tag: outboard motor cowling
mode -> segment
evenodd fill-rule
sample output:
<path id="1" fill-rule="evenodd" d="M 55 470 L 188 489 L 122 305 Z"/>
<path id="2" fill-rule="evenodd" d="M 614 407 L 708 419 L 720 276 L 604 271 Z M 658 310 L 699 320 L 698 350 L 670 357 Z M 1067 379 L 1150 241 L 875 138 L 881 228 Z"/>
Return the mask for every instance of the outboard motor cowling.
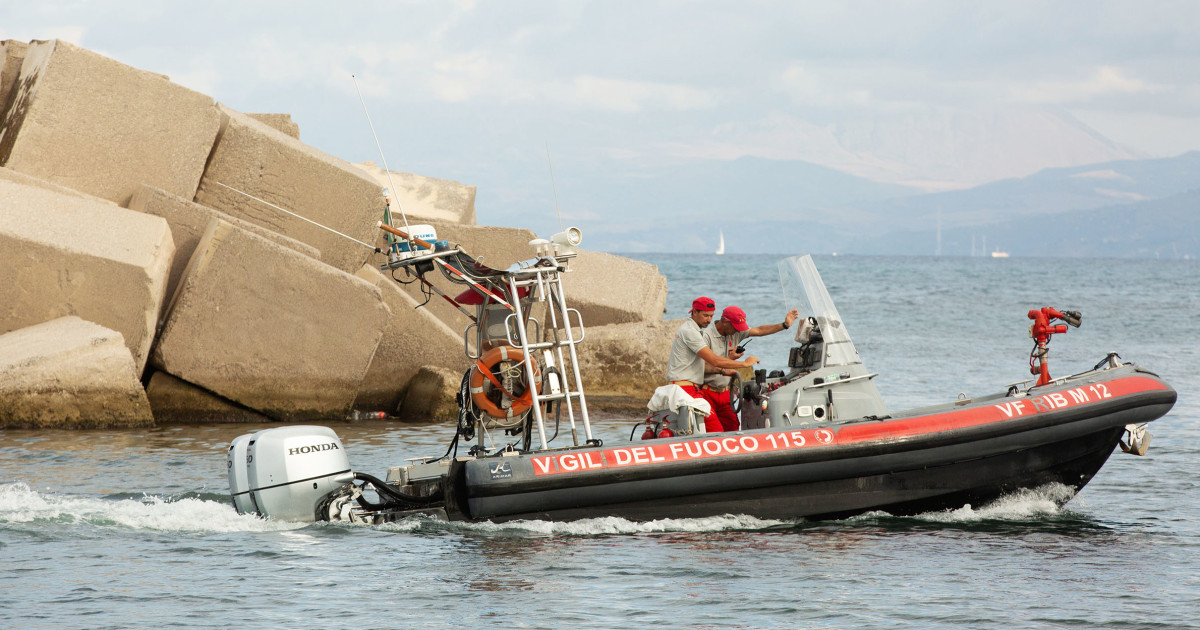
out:
<path id="1" fill-rule="evenodd" d="M 238 512 L 256 514 L 278 520 L 309 522 L 323 518 L 317 513 L 322 499 L 331 493 L 343 490 L 354 478 L 341 441 L 331 428 L 317 426 L 289 426 L 269 429 L 238 437 L 230 444 L 227 463 L 231 497 Z"/>

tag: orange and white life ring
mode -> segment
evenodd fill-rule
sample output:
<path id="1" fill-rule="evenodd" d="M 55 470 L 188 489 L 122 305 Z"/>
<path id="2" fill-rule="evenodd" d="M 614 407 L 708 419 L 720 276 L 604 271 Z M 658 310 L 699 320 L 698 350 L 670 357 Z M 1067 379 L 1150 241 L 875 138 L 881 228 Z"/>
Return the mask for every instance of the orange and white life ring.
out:
<path id="1" fill-rule="evenodd" d="M 471 398 L 475 406 L 493 418 L 510 419 L 524 414 L 532 405 L 532 393 L 535 386 L 540 393 L 540 374 L 535 360 L 533 364 L 534 385 L 526 387 L 524 393 L 519 396 L 515 396 L 503 387 L 491 370 L 500 363 L 511 362 L 521 363 L 526 358 L 522 350 L 506 345 L 490 349 L 478 360 L 472 370 L 469 383 Z M 484 389 L 484 379 L 489 380 L 502 394 L 513 401 L 507 409 L 503 409 L 490 399 Z M 522 378 L 525 375 L 522 369 Z"/>

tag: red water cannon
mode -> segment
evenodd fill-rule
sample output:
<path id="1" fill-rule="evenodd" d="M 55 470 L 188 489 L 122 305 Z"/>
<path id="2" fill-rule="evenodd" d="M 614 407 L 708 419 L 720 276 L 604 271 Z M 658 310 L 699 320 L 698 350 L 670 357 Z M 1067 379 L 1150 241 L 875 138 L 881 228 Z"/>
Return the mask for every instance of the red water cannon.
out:
<path id="1" fill-rule="evenodd" d="M 1067 332 L 1067 325 L 1078 328 L 1081 323 L 1081 315 L 1079 311 L 1060 311 L 1051 307 L 1045 307 L 1028 311 L 1028 318 L 1034 321 L 1029 330 L 1030 336 L 1036 341 L 1030 355 L 1030 373 L 1039 376 L 1036 386 L 1041 386 L 1050 382 L 1051 378 L 1048 371 L 1048 344 L 1052 335 Z M 1056 320 L 1061 320 L 1066 324 L 1052 324 Z"/>

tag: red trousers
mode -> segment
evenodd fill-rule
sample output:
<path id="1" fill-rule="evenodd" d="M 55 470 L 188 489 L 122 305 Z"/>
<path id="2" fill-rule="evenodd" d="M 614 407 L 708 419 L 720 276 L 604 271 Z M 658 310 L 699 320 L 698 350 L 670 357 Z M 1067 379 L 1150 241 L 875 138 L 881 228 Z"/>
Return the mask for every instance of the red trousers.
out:
<path id="1" fill-rule="evenodd" d="M 709 402 L 712 407 L 713 413 L 706 418 L 706 432 L 737 431 L 740 427 L 740 422 L 731 405 L 731 392 L 728 388 L 723 391 L 716 392 L 704 387 L 702 391 L 703 398 Z"/>
<path id="2" fill-rule="evenodd" d="M 709 397 L 710 392 L 707 389 L 703 390 L 698 390 L 694 385 L 679 385 L 682 389 L 694 398 L 708 401 L 713 410 L 705 419 L 705 432 L 708 433 L 722 431 L 722 422 L 718 417 L 716 410 L 716 405 Z M 726 406 L 729 406 L 727 401 Z"/>

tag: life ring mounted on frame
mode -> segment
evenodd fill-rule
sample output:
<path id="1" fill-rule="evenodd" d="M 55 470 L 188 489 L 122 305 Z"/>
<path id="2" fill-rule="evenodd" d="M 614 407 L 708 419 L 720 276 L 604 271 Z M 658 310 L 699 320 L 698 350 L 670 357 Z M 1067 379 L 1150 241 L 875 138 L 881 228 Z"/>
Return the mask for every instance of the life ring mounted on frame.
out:
<path id="1" fill-rule="evenodd" d="M 532 389 L 527 381 L 523 363 L 526 357 L 522 350 L 505 344 L 488 350 L 475 364 L 470 371 L 469 389 L 474 406 L 488 416 L 497 420 L 495 424 L 504 428 L 517 425 L 533 405 L 533 388 L 541 389 L 541 376 L 537 361 L 532 361 L 534 385 Z"/>

